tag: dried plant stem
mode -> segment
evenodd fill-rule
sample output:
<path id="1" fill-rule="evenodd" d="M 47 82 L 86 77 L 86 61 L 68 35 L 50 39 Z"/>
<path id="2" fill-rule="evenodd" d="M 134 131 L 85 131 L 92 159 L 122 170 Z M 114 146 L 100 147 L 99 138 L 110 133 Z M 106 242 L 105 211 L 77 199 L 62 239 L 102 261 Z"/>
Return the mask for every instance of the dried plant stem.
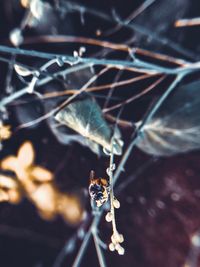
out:
<path id="1" fill-rule="evenodd" d="M 102 59 L 94 58 L 78 57 L 78 58 L 64 54 L 59 54 L 42 52 L 33 50 L 28 50 L 16 48 L 13 48 L 5 46 L 0 45 L 0 52 L 7 54 L 7 53 L 17 55 L 32 57 L 48 59 L 50 60 L 55 58 L 63 62 L 63 63 L 67 63 L 71 65 L 74 65 L 82 63 L 88 64 L 89 63 L 94 65 L 105 66 L 114 66 L 118 68 L 137 68 L 141 70 L 145 73 L 146 72 L 148 73 L 152 71 L 155 73 L 155 72 L 159 73 L 172 74 L 177 74 L 183 70 L 188 70 L 188 72 L 190 72 L 200 68 L 199 63 L 191 63 L 186 64 L 186 66 L 175 68 L 162 67 L 162 66 L 151 63 L 146 62 L 138 58 L 132 61 L 122 60 L 116 59 L 118 60 L 112 59 Z"/>
<path id="2" fill-rule="evenodd" d="M 113 202 L 114 200 L 114 192 L 113 183 L 114 185 L 113 178 L 114 162 L 113 145 L 113 140 L 112 138 L 112 143 L 110 157 L 110 162 L 109 167 L 110 165 L 108 172 L 107 172 L 109 176 L 110 192 L 110 211 L 112 215 L 112 223 L 113 233 L 117 233 L 116 223 L 115 216 L 115 210 Z"/>
<path id="3" fill-rule="evenodd" d="M 57 77 L 57 76 L 61 75 L 66 76 L 73 72 L 74 72 L 91 67 L 92 67 L 92 64 L 83 64 L 81 65 L 73 66 L 69 69 L 65 69 L 65 70 L 57 72 L 53 76 L 42 78 L 44 79 L 38 80 L 36 87 L 38 87 L 37 88 L 51 81 Z M 26 94 L 27 94 L 27 92 L 28 86 L 27 86 L 12 94 L 7 97 L 3 98 L 0 102 L 0 109 L 2 109 L 7 105 L 11 103 L 15 100 Z"/>
<path id="4" fill-rule="evenodd" d="M 134 19 L 146 9 L 156 1 L 154 0 L 147 0 L 143 3 L 135 10 L 124 20 L 124 24 L 126 25 L 130 24 L 130 22 Z M 105 36 L 115 33 L 121 29 L 124 25 L 123 25 L 120 23 L 118 23 L 115 27 L 111 29 L 106 31 L 103 35 Z"/>
<path id="5" fill-rule="evenodd" d="M 89 92 L 95 92 L 107 89 L 114 87 L 121 87 L 125 85 L 146 79 L 154 77 L 159 74 L 155 74 L 149 75 L 150 74 L 145 74 L 140 76 L 128 79 L 113 83 L 110 83 L 102 85 L 91 87 L 89 87 L 84 91 Z M 78 89 L 69 89 L 59 92 L 53 92 L 47 93 L 43 95 L 43 99 L 46 99 L 61 96 L 72 94 L 78 93 L 77 92 Z"/>
<path id="6" fill-rule="evenodd" d="M 163 76 L 149 86 L 140 93 L 135 95 L 120 103 L 104 109 L 103 110 L 104 113 L 109 112 L 118 108 L 120 108 L 120 107 L 130 103 L 144 95 L 148 92 L 155 88 L 155 87 L 163 81 L 166 76 L 165 75 Z"/>
<path id="7" fill-rule="evenodd" d="M 33 38 L 29 37 L 25 39 L 25 43 L 32 43 L 30 44 L 41 42 L 53 43 L 62 42 L 72 42 L 81 43 L 100 46 L 104 48 L 106 48 L 118 51 L 123 51 L 129 53 L 134 50 L 130 46 L 122 44 L 107 42 L 109 41 L 104 41 L 91 38 L 73 36 L 53 35 L 55 36 L 47 35 L 40 35 L 42 36 L 37 36 Z M 189 63 L 188 61 L 178 58 L 171 57 L 171 56 L 153 52 L 145 49 L 142 49 L 138 47 L 134 47 L 135 55 L 135 56 L 140 55 L 144 55 L 154 59 L 158 59 L 166 62 L 175 64 L 180 66 L 184 66 L 185 64 Z"/>
<path id="8" fill-rule="evenodd" d="M 65 8 L 69 10 L 88 13 L 103 20 L 118 24 L 125 28 L 127 28 L 140 33 L 141 34 L 145 36 L 147 36 L 153 39 L 158 43 L 162 44 L 162 45 L 171 49 L 193 60 L 196 60 L 196 54 L 189 50 L 183 47 L 177 43 L 169 39 L 146 28 L 141 25 L 137 24 L 133 22 L 131 24 L 127 24 L 126 21 L 121 20 L 116 16 L 110 16 L 110 14 L 107 14 L 98 10 L 93 9 L 83 5 L 77 3 L 77 4 L 64 1 L 63 0 L 61 6 L 60 4 L 60 9 Z"/>

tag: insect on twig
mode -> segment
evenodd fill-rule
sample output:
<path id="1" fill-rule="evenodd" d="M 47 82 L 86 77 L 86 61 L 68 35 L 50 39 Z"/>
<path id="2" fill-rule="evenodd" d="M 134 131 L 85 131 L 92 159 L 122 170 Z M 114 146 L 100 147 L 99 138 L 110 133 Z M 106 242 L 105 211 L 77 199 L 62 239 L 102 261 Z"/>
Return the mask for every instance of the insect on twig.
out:
<path id="1" fill-rule="evenodd" d="M 125 251 L 121 244 L 124 240 L 123 234 L 119 234 L 119 233 L 116 226 L 115 213 L 115 209 L 118 209 L 120 206 L 120 202 L 116 199 L 114 195 L 113 184 L 113 172 L 115 169 L 114 158 L 113 149 L 114 143 L 114 139 L 113 137 L 111 141 L 112 143 L 110 152 L 109 152 L 105 150 L 103 151 L 110 156 L 110 163 L 108 168 L 107 169 L 107 173 L 109 177 L 109 182 L 107 179 L 103 178 L 95 178 L 95 174 L 92 170 L 90 174 L 90 179 L 89 192 L 92 200 L 96 202 L 97 207 L 101 207 L 104 203 L 108 201 L 109 198 L 110 202 L 110 211 L 107 213 L 105 218 L 107 222 L 112 222 L 113 233 L 111 237 L 111 243 L 109 244 L 109 248 L 112 252 L 113 251 L 117 250 L 118 254 L 123 255 Z"/>

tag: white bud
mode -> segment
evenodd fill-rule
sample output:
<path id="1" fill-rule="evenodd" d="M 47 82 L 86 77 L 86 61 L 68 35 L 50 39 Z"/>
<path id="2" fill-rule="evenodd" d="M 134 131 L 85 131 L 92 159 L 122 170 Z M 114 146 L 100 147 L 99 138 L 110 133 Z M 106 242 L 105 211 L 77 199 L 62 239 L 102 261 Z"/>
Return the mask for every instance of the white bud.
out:
<path id="1" fill-rule="evenodd" d="M 105 217 L 105 218 L 107 222 L 111 222 L 113 218 L 113 216 L 111 212 L 108 212 Z"/>
<path id="2" fill-rule="evenodd" d="M 111 237 L 111 239 L 112 243 L 116 244 L 116 239 L 114 233 Z"/>
<path id="3" fill-rule="evenodd" d="M 120 202 L 116 199 L 114 199 L 113 202 L 113 204 L 116 209 L 120 208 Z"/>
<path id="4" fill-rule="evenodd" d="M 43 1 L 37 0 L 32 0 L 30 4 L 30 9 L 32 14 L 36 19 L 40 19 L 43 15 L 44 9 L 44 3 L 41 2 Z"/>
<path id="5" fill-rule="evenodd" d="M 119 234 L 119 241 L 120 243 L 124 242 L 124 238 L 122 234 Z"/>
<path id="6" fill-rule="evenodd" d="M 23 40 L 23 38 L 21 30 L 22 29 L 17 28 L 13 29 L 10 33 L 10 36 L 9 37 L 11 42 L 14 46 L 18 46 L 22 44 Z"/>
<path id="7" fill-rule="evenodd" d="M 125 251 L 125 249 L 124 248 L 120 246 L 118 250 L 117 250 L 119 255 L 124 255 Z"/>
<path id="8" fill-rule="evenodd" d="M 110 166 L 110 170 L 113 171 L 114 171 L 116 167 L 115 163 L 114 163 Z"/>
<path id="9" fill-rule="evenodd" d="M 118 251 L 121 247 L 121 246 L 118 242 L 115 246 L 115 249 Z"/>
<path id="10" fill-rule="evenodd" d="M 79 56 L 78 52 L 75 50 L 73 52 L 73 56 L 76 58 L 80 57 Z"/>
<path id="11" fill-rule="evenodd" d="M 82 46 L 81 46 L 79 50 L 79 56 L 80 56 L 84 55 L 82 54 L 86 52 L 86 48 Z"/>
<path id="12" fill-rule="evenodd" d="M 114 251 L 115 249 L 115 245 L 112 243 L 109 244 L 109 249 L 110 251 Z"/>

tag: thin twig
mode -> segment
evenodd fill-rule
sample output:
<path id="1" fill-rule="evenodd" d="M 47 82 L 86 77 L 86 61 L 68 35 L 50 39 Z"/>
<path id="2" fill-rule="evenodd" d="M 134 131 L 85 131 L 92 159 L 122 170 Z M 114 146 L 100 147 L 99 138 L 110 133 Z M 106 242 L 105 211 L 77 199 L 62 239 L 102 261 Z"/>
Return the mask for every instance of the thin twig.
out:
<path id="1" fill-rule="evenodd" d="M 120 106 L 125 106 L 126 104 L 130 104 L 130 103 L 144 95 L 148 92 L 155 88 L 155 87 L 163 81 L 166 76 L 164 75 L 155 82 L 149 86 L 140 93 L 135 95 L 120 103 L 104 109 L 103 110 L 104 113 L 109 112 L 116 109 L 122 107 Z"/>
<path id="2" fill-rule="evenodd" d="M 195 26 L 199 26 L 200 24 L 200 17 L 196 17 L 198 18 L 185 19 L 181 19 L 176 21 L 175 23 L 175 27 L 182 27 Z"/>
<path id="3" fill-rule="evenodd" d="M 102 250 L 99 244 L 99 240 L 97 236 L 96 229 L 93 228 L 92 233 L 95 246 L 97 254 L 100 267 L 106 267 L 105 258 L 103 254 Z"/>

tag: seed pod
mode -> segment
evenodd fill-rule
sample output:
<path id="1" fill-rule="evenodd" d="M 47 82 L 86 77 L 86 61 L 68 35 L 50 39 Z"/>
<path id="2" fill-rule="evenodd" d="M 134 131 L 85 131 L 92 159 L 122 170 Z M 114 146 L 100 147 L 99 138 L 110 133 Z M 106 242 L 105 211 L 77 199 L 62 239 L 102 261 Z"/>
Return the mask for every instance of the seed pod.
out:
<path id="1" fill-rule="evenodd" d="M 113 218 L 113 216 L 111 212 L 109 212 L 107 213 L 105 218 L 107 222 L 111 222 Z"/>
<path id="2" fill-rule="evenodd" d="M 124 248 L 120 246 L 118 250 L 117 250 L 119 255 L 124 255 L 125 251 L 125 249 Z"/>
<path id="3" fill-rule="evenodd" d="M 110 251 L 114 251 L 115 249 L 115 245 L 112 243 L 109 244 L 109 249 Z"/>
<path id="4" fill-rule="evenodd" d="M 113 204 L 116 209 L 120 208 L 120 202 L 116 199 L 114 199 L 113 202 Z"/>

